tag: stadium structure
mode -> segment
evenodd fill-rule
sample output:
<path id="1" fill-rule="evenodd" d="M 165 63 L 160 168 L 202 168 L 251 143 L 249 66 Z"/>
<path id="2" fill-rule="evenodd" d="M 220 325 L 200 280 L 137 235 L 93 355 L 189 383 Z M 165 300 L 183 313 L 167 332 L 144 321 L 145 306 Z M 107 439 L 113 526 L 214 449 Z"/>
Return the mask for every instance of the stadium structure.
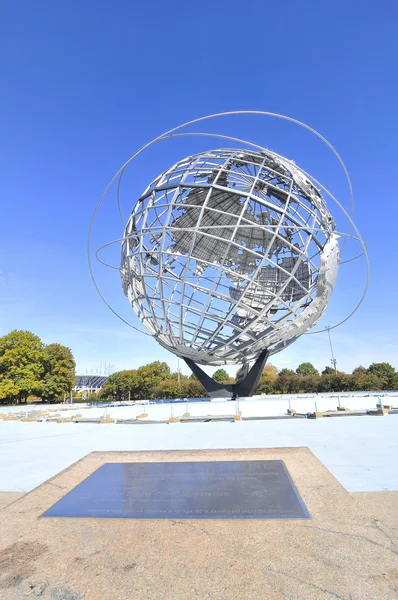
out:
<path id="1" fill-rule="evenodd" d="M 101 375 L 87 374 L 85 375 L 77 375 L 75 385 L 73 389 L 74 392 L 82 393 L 86 392 L 91 393 L 99 393 L 104 386 L 109 376 Z"/>

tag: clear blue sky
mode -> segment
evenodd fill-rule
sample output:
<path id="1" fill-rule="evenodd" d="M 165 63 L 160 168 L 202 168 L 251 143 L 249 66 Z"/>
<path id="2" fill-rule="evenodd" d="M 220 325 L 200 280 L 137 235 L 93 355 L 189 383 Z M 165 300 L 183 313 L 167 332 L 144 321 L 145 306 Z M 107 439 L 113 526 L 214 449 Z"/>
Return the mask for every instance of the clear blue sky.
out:
<path id="1" fill-rule="evenodd" d="M 397 238 L 398 206 L 395 180 L 397 171 L 398 44 L 397 37 L 398 4 L 391 1 L 271 2 L 152 0 L 140 1 L 25 1 L 2 3 L 0 22 L 1 89 L 1 136 L 0 335 L 15 328 L 33 330 L 46 342 L 58 341 L 72 348 L 80 372 L 98 370 L 102 360 L 127 369 L 156 359 L 167 360 L 174 369 L 178 361 L 151 340 L 132 331 L 113 316 L 98 298 L 89 278 L 86 256 L 87 231 L 92 212 L 105 185 L 125 160 L 143 143 L 186 120 L 214 112 L 241 109 L 269 110 L 293 116 L 316 128 L 334 144 L 346 162 L 353 181 L 356 203 L 355 220 L 368 245 L 372 271 L 370 290 L 364 305 L 352 320 L 334 332 L 333 339 L 339 369 L 350 371 L 355 365 L 387 360 L 398 368 L 397 269 Z M 288 123 L 249 117 L 217 123 L 213 129 L 250 139 L 291 158 L 323 182 L 347 207 L 348 194 L 341 171 L 331 153 L 309 134 Z M 170 164 L 194 150 L 216 147 L 212 141 L 165 141 L 138 162 L 128 181 L 123 207 L 127 214 L 147 182 Z M 322 325 L 333 324 L 353 307 L 362 290 L 364 266 L 361 261 L 341 269 L 335 293 Z M 327 336 L 305 336 L 271 361 L 278 366 L 295 367 L 305 359 L 322 369 L 330 360 Z M 107 297 L 123 316 L 135 320 L 115 274 L 96 269 Z M 103 243 L 122 235 L 111 201 L 99 218 L 95 239 Z M 348 244 L 346 258 L 357 250 Z"/>

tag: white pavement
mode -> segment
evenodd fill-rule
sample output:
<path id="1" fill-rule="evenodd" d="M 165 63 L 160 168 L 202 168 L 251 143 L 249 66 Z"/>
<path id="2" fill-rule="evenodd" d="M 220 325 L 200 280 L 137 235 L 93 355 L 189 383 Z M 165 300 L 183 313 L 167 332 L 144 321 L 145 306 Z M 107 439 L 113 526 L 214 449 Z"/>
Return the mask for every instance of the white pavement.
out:
<path id="1" fill-rule="evenodd" d="M 325 465 L 349 492 L 362 492 L 392 490 L 398 491 L 398 415 L 328 418 L 316 420 L 300 419 L 263 421 L 131 425 L 109 424 L 41 423 L 0 421 L 0 491 L 29 491 L 92 451 L 111 451 L 252 448 L 307 446 Z"/>

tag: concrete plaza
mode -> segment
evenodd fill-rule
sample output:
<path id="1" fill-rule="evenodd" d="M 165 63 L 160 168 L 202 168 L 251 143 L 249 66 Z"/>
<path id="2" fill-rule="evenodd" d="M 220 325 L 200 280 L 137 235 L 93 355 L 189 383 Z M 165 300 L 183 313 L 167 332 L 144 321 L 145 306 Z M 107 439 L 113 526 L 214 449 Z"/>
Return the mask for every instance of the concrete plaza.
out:
<path id="1" fill-rule="evenodd" d="M 0 421 L 0 492 L 28 492 L 45 481 L 93 451 L 191 450 L 204 449 L 308 447 L 345 488 L 349 492 L 398 491 L 398 414 L 386 416 L 347 417 L 314 420 L 304 419 L 245 421 L 241 422 L 154 424 L 136 425 L 67 423 Z"/>

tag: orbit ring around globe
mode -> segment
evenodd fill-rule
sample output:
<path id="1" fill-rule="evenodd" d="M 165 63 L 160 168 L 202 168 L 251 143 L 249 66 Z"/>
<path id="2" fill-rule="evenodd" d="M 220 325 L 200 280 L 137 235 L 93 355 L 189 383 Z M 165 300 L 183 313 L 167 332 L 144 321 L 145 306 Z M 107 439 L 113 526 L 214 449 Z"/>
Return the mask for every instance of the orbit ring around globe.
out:
<path id="1" fill-rule="evenodd" d="M 365 244 L 351 216 L 334 196 L 314 178 L 290 160 L 256 144 L 221 134 L 176 131 L 200 121 L 226 115 L 259 114 L 281 118 L 295 123 L 311 131 L 328 145 L 340 162 L 349 184 L 352 214 L 353 200 L 351 181 L 342 159 L 328 141 L 312 128 L 292 118 L 261 111 L 236 111 L 200 118 L 168 131 L 139 149 L 122 167 L 107 186 L 95 210 L 89 230 L 88 249 L 90 273 L 97 291 L 107 306 L 116 314 L 98 289 L 91 263 L 91 236 L 97 212 L 112 183 L 118 178 L 117 194 L 118 210 L 124 226 L 123 236 L 100 247 L 95 254 L 100 263 L 120 271 L 123 290 L 146 332 L 119 318 L 132 327 L 155 338 L 159 344 L 179 357 L 204 365 L 248 364 L 266 349 L 268 355 L 281 351 L 305 333 L 318 333 L 322 331 L 309 331 L 321 318 L 331 297 L 340 265 L 364 256 L 367 268 L 367 279 L 362 297 L 352 312 L 332 329 L 347 321 L 357 311 L 365 296 L 369 279 L 369 263 Z M 197 153 L 180 160 L 155 178 L 137 199 L 127 223 L 123 219 L 120 202 L 121 181 L 125 169 L 136 156 L 157 141 L 184 136 L 210 137 L 234 142 L 234 147 L 222 147 Z M 350 238 L 360 243 L 363 252 L 348 261 L 340 261 L 339 238 Z M 99 257 L 100 250 L 115 243 L 121 246 L 120 266 L 109 265 Z M 330 204 L 336 205 L 344 214 L 355 233 L 337 231 Z"/>

